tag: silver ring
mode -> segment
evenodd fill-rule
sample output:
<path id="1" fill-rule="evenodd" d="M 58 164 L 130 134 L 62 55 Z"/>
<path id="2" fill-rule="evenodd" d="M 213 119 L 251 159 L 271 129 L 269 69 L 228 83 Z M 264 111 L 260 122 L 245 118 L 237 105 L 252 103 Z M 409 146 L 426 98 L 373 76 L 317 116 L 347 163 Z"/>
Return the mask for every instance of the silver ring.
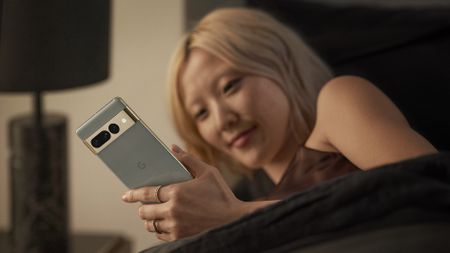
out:
<path id="1" fill-rule="evenodd" d="M 162 230 L 161 232 L 158 226 L 158 223 L 156 223 L 160 221 L 159 220 L 155 220 L 157 219 L 153 220 L 152 224 L 153 224 L 154 231 L 158 234 L 161 234 L 162 232 Z"/>
<path id="2" fill-rule="evenodd" d="M 155 190 L 154 194 L 155 196 L 155 201 L 158 203 L 162 203 L 161 198 L 160 200 L 159 192 L 163 185 L 159 185 Z"/>

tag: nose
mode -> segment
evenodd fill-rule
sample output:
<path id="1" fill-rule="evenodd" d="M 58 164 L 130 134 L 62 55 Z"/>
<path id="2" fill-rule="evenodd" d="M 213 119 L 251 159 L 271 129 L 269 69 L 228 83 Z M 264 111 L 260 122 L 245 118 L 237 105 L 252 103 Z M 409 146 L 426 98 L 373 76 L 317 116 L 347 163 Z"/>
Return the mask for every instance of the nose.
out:
<path id="1" fill-rule="evenodd" d="M 214 118 L 216 125 L 217 126 L 219 130 L 225 130 L 225 131 L 230 129 L 238 122 L 239 118 L 237 113 L 233 111 L 231 107 L 228 105 L 224 103 L 217 103 L 215 107 L 216 107 L 214 111 Z"/>

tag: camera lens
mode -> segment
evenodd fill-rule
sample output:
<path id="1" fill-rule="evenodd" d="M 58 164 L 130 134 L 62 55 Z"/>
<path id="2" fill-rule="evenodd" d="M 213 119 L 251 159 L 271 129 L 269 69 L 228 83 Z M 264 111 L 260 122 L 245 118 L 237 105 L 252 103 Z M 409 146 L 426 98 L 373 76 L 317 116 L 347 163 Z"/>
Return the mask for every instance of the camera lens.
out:
<path id="1" fill-rule="evenodd" d="M 114 124 L 110 124 L 108 128 L 111 133 L 115 134 L 119 132 L 120 130 L 119 126 L 118 125 L 113 123 Z"/>
<path id="2" fill-rule="evenodd" d="M 93 146 L 97 148 L 101 146 L 99 143 L 100 143 L 98 139 L 95 138 L 91 140 L 92 147 Z"/>
<path id="3" fill-rule="evenodd" d="M 93 147 L 98 148 L 100 147 L 109 140 L 111 136 L 109 132 L 106 131 L 102 131 L 91 140 L 91 144 Z"/>

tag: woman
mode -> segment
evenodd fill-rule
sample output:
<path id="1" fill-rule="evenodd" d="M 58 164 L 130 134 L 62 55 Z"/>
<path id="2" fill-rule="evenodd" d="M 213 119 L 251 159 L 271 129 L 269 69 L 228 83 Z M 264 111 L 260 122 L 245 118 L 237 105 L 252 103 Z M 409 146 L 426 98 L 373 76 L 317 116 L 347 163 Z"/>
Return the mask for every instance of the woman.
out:
<path id="1" fill-rule="evenodd" d="M 334 77 L 329 69 L 299 37 L 291 30 L 261 11 L 245 9 L 221 9 L 208 14 L 180 44 L 172 61 L 170 73 L 171 104 L 176 127 L 186 145 L 188 153 L 175 146 L 171 147 L 174 155 L 189 168 L 195 179 L 187 182 L 164 186 L 145 187 L 127 192 L 123 197 L 125 202 L 161 202 L 157 204 L 144 204 L 139 209 L 139 216 L 143 219 L 148 230 L 156 233 L 159 239 L 172 240 L 196 234 L 222 225 L 275 202 L 291 193 L 356 169 L 367 170 L 382 165 L 437 152 L 431 144 L 411 128 L 402 114 L 386 96 L 367 80 L 353 76 Z M 250 171 L 262 168 L 277 187 L 275 192 L 264 200 L 245 202 L 235 197 L 216 168 L 229 168 L 242 171 Z M 304 172 L 306 164 L 315 171 L 317 164 L 331 157 L 334 162 L 320 167 L 323 172 L 308 174 Z"/>

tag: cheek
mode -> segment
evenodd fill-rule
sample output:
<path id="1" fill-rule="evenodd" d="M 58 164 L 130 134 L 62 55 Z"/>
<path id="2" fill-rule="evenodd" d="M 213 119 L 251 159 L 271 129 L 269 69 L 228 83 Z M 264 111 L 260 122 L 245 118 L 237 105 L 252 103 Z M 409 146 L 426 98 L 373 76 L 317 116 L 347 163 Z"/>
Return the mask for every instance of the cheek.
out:
<path id="1" fill-rule="evenodd" d="M 258 108 L 258 114 L 260 118 L 264 128 L 265 137 L 271 143 L 270 145 L 274 147 L 280 145 L 284 141 L 287 134 L 289 134 L 289 126 L 290 108 L 289 103 L 287 99 L 283 93 L 279 92 L 272 92 L 270 96 L 263 96 L 267 100 L 259 99 L 256 108 Z"/>
<path id="2" fill-rule="evenodd" d="M 279 125 L 285 123 L 289 117 L 289 113 L 290 109 L 288 101 L 285 97 L 280 95 L 281 96 L 275 96 L 271 97 L 269 96 L 265 96 L 266 99 L 261 99 L 257 100 L 257 104 L 253 106 L 255 114 L 262 118 L 265 122 L 271 125 Z"/>
<path id="3" fill-rule="evenodd" d="M 199 123 L 197 126 L 198 131 L 203 140 L 208 144 L 214 147 L 215 148 L 220 150 L 220 144 L 219 140 L 217 136 L 214 132 L 212 127 L 208 126 L 207 122 L 202 122 L 204 123 Z"/>

